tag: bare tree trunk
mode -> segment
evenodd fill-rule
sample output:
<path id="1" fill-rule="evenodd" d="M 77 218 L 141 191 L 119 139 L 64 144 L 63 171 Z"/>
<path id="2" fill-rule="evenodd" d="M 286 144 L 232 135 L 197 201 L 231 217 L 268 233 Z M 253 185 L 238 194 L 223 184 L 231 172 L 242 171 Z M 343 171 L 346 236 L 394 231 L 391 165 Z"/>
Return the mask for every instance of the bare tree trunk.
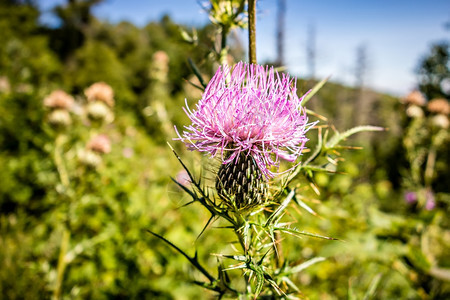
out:
<path id="1" fill-rule="evenodd" d="M 277 54 L 276 65 L 278 66 L 282 66 L 285 64 L 284 53 L 284 44 L 285 26 L 286 4 L 286 0 L 278 0 L 278 4 L 277 25 L 277 32 L 276 36 L 277 46 Z"/>
<path id="2" fill-rule="evenodd" d="M 367 81 L 368 61 L 367 46 L 363 44 L 357 48 L 356 66 L 355 70 L 356 86 L 356 102 L 354 108 L 354 125 L 360 125 L 364 124 L 368 121 L 371 108 L 372 104 L 371 97 L 366 93 L 365 89 L 366 79 Z"/>
<path id="3" fill-rule="evenodd" d="M 310 79 L 315 80 L 316 64 L 316 35 L 315 26 L 311 24 L 308 28 L 307 37 L 307 43 L 306 47 L 307 57 L 307 63 L 309 71 Z"/>

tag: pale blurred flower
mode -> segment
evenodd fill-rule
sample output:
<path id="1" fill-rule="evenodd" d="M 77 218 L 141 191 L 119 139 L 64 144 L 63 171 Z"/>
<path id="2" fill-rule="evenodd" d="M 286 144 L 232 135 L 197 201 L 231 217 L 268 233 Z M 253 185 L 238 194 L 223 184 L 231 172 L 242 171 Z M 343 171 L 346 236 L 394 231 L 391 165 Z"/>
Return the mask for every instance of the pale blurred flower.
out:
<path id="1" fill-rule="evenodd" d="M 163 82 L 167 81 L 167 77 L 169 70 L 169 57 L 166 52 L 162 51 L 158 51 L 153 54 L 152 59 L 152 65 L 150 71 L 150 78 Z"/>
<path id="2" fill-rule="evenodd" d="M 442 98 L 437 98 L 432 100 L 427 103 L 427 107 L 428 111 L 433 113 L 446 115 L 450 114 L 450 105 L 448 101 L 446 99 Z"/>
<path id="3" fill-rule="evenodd" d="M 167 65 L 169 62 L 169 57 L 166 52 L 162 51 L 156 51 L 153 55 L 152 57 L 155 64 L 156 63 L 162 65 Z"/>
<path id="4" fill-rule="evenodd" d="M 98 153 L 103 154 L 110 153 L 111 151 L 111 142 L 108 136 L 103 134 L 100 134 L 91 139 L 87 145 L 87 149 L 90 150 L 94 151 Z"/>
<path id="5" fill-rule="evenodd" d="M 4 76 L 0 76 L 0 92 L 3 93 L 9 93 L 11 88 L 10 83 L 8 77 Z"/>
<path id="6" fill-rule="evenodd" d="M 122 155 L 126 158 L 130 158 L 134 155 L 134 151 L 133 149 L 129 147 L 125 147 L 122 152 Z"/>
<path id="7" fill-rule="evenodd" d="M 68 111 L 64 109 L 56 109 L 52 111 L 51 111 L 48 116 L 48 122 L 53 125 L 65 127 L 70 125 L 72 121 L 71 117 Z"/>
<path id="8" fill-rule="evenodd" d="M 86 166 L 95 167 L 99 166 L 102 162 L 102 157 L 97 153 L 96 152 L 85 149 L 81 149 L 77 152 L 79 161 Z"/>
<path id="9" fill-rule="evenodd" d="M 93 84 L 84 91 L 85 95 L 86 96 L 88 101 L 100 101 L 106 103 L 109 107 L 113 107 L 114 105 L 114 93 L 112 88 L 107 84 L 103 82 L 98 82 Z"/>
<path id="10" fill-rule="evenodd" d="M 433 116 L 431 120 L 432 124 L 437 127 L 444 129 L 448 129 L 450 125 L 449 119 L 447 115 L 440 114 L 436 114 L 438 115 Z"/>
<path id="11" fill-rule="evenodd" d="M 427 190 L 426 193 L 426 198 L 425 209 L 430 211 L 434 209 L 436 205 L 434 194 L 431 190 Z"/>
<path id="12" fill-rule="evenodd" d="M 185 186 L 189 185 L 191 182 L 190 178 L 186 170 L 182 169 L 176 176 L 176 181 L 182 185 Z"/>
<path id="13" fill-rule="evenodd" d="M 406 110 L 406 115 L 411 118 L 420 118 L 424 116 L 424 112 L 423 112 L 422 108 L 416 105 L 410 105 Z"/>
<path id="14" fill-rule="evenodd" d="M 74 104 L 74 98 L 62 90 L 54 90 L 50 95 L 45 98 L 43 102 L 44 106 L 49 108 L 56 109 L 62 109 L 69 110 Z"/>
<path id="15" fill-rule="evenodd" d="M 88 116 L 92 119 L 97 120 L 101 120 L 107 123 L 109 123 L 113 121 L 114 117 L 114 115 L 109 106 L 104 103 L 104 102 L 99 101 L 95 101 L 93 102 L 89 102 L 87 105 L 86 109 Z"/>
<path id="16" fill-rule="evenodd" d="M 412 91 L 412 92 L 402 99 L 401 100 L 402 102 L 406 104 L 410 104 L 420 106 L 422 106 L 426 104 L 426 100 L 422 93 L 420 91 L 416 90 Z"/>

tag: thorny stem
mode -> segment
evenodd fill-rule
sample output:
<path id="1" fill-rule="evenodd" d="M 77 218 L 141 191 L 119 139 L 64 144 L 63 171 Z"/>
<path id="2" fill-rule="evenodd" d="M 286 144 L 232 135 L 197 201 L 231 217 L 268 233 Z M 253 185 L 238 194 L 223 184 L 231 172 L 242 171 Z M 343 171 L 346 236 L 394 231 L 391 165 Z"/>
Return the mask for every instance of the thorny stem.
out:
<path id="1" fill-rule="evenodd" d="M 236 235 L 237 235 L 239 242 L 244 252 L 245 257 L 249 257 L 248 252 L 250 245 L 247 245 L 246 240 L 246 235 L 249 233 L 246 233 L 246 226 L 248 225 L 246 221 L 243 216 L 238 213 L 236 215 L 236 221 L 234 230 Z M 244 279 L 246 288 L 245 289 L 246 292 L 249 293 L 251 292 L 251 286 L 249 280 L 249 276 L 246 274 L 244 274 Z"/>
<path id="2" fill-rule="evenodd" d="M 248 0 L 248 17 L 249 45 L 249 61 L 252 65 L 257 63 L 256 54 L 256 0 Z"/>
<path id="3" fill-rule="evenodd" d="M 248 254 L 248 246 L 246 242 L 245 226 L 246 227 L 247 226 L 246 222 L 242 216 L 238 213 L 236 215 L 236 221 L 234 224 L 235 227 L 234 230 L 238 238 L 240 244 L 244 252 L 244 256 Z"/>
<path id="4" fill-rule="evenodd" d="M 212 283 L 217 280 L 211 275 L 209 273 L 203 266 L 199 264 L 197 260 L 197 256 L 191 257 L 188 255 L 182 250 L 177 246 L 162 236 L 149 230 L 147 230 L 147 232 L 157 237 L 165 242 L 178 252 L 181 254 L 193 265 L 203 274 L 207 277 L 210 282 Z"/>

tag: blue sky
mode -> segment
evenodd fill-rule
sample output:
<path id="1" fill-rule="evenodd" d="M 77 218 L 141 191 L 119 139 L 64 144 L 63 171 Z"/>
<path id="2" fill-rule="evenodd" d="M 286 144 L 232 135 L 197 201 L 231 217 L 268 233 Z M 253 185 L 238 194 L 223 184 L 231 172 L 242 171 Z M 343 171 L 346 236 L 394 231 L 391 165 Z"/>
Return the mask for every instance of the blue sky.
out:
<path id="1" fill-rule="evenodd" d="M 367 86 L 401 96 L 414 88 L 416 81 L 414 70 L 422 56 L 428 53 L 431 45 L 435 42 L 450 39 L 450 30 L 446 30 L 444 24 L 450 21 L 450 0 L 379 0 L 375 1 L 353 0 L 324 0 L 320 1 L 286 0 L 287 4 L 285 50 L 286 64 L 291 74 L 301 77 L 309 75 L 306 52 L 307 34 L 308 28 L 314 26 L 316 34 L 316 77 L 321 78 L 331 75 L 333 80 L 351 84 L 355 83 L 354 72 L 357 46 L 366 45 L 368 60 Z M 95 13 L 99 18 L 113 22 L 127 20 L 139 25 L 143 25 L 150 21 L 159 20 L 164 13 L 168 14 L 177 22 L 189 25 L 200 25 L 208 22 L 208 17 L 201 9 L 197 0 L 107 0 L 95 8 Z M 257 37 L 257 54 L 259 62 L 276 59 L 275 33 L 276 15 L 276 0 L 258 0 Z M 61 0 L 42 0 L 37 3 L 46 11 L 56 4 L 65 2 Z M 246 32 L 242 30 L 239 34 L 246 44 Z"/>

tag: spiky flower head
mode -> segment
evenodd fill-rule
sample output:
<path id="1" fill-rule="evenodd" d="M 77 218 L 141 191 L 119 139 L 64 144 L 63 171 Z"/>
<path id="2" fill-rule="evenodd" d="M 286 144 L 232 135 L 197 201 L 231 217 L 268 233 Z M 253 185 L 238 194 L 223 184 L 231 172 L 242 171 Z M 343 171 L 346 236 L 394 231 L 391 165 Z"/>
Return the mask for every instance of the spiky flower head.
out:
<path id="1" fill-rule="evenodd" d="M 255 207 L 267 201 L 267 181 L 276 175 L 282 159 L 294 163 L 301 154 L 307 139 L 304 135 L 310 126 L 304 109 L 301 105 L 302 98 L 296 95 L 296 80 L 284 74 L 279 74 L 271 68 L 258 65 L 251 65 L 240 62 L 233 68 L 226 66 L 219 68 L 209 83 L 195 109 L 191 111 L 187 106 L 185 110 L 192 122 L 178 139 L 184 142 L 190 150 L 197 150 L 220 158 L 222 164 L 216 177 L 216 187 L 218 194 L 226 204 L 235 209 L 246 209 Z"/>
<path id="2" fill-rule="evenodd" d="M 192 122 L 179 138 L 189 149 L 208 153 L 213 157 L 219 156 L 224 164 L 237 163 L 241 156 L 250 157 L 266 179 L 272 178 L 277 173 L 272 171 L 272 167 L 278 170 L 281 159 L 294 163 L 301 154 L 307 139 L 304 135 L 310 126 L 304 109 L 301 105 L 303 97 L 299 98 L 296 93 L 296 80 L 285 74 L 280 74 L 272 68 L 239 62 L 233 69 L 227 66 L 219 68 L 207 86 L 201 99 L 194 110 L 184 109 Z"/>

